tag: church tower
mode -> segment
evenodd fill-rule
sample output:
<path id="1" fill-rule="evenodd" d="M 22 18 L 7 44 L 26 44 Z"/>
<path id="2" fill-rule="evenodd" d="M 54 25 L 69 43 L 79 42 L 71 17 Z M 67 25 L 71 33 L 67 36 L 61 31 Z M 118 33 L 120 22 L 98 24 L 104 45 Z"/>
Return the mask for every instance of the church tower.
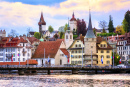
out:
<path id="1" fill-rule="evenodd" d="M 96 37 L 92 29 L 91 17 L 91 13 L 89 11 L 89 23 L 88 27 L 87 32 L 84 38 L 85 48 L 84 50 L 85 54 L 85 59 L 86 61 L 85 62 L 87 65 L 92 63 L 94 65 L 98 64 L 97 63 L 97 59 L 98 57 L 96 53 Z M 91 61 L 91 56 L 93 60 L 93 62 L 91 62 Z"/>
<path id="2" fill-rule="evenodd" d="M 77 27 L 77 21 L 75 17 L 74 13 L 73 11 L 72 18 L 70 20 L 70 30 L 73 31 L 73 30 L 76 31 Z"/>
<path id="3" fill-rule="evenodd" d="M 41 16 L 39 22 L 38 21 L 39 28 L 39 32 L 42 36 L 42 32 L 45 31 L 46 31 L 46 22 L 45 22 L 43 17 L 43 13 L 41 11 Z"/>
<path id="4" fill-rule="evenodd" d="M 69 21 L 68 19 L 68 29 L 66 31 L 65 35 L 65 39 L 66 49 L 68 49 L 73 42 L 73 32 L 74 31 L 70 30 Z"/>

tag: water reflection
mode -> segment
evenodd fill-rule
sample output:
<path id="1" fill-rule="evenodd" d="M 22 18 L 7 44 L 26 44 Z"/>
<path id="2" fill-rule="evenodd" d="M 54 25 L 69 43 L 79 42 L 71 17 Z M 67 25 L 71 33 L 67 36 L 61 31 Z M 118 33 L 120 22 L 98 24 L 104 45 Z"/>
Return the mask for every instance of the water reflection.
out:
<path id="1" fill-rule="evenodd" d="M 97 75 L 26 75 L 22 76 L 16 75 L 0 75 L 0 87 L 129 87 L 130 85 L 130 74 L 105 74 L 103 75 L 99 74 Z"/>

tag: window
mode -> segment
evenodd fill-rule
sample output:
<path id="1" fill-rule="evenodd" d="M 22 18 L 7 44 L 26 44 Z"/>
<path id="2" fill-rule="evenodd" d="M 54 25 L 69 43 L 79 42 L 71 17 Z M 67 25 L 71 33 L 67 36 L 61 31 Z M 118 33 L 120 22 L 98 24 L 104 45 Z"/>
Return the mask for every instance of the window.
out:
<path id="1" fill-rule="evenodd" d="M 66 39 L 68 39 L 68 35 L 66 35 Z"/>
<path id="2" fill-rule="evenodd" d="M 29 56 L 30 56 L 29 52 L 28 55 Z"/>
<path id="3" fill-rule="evenodd" d="M 109 50 L 107 50 L 107 53 L 109 53 Z"/>
<path id="4" fill-rule="evenodd" d="M 92 41 L 94 41 L 94 38 L 92 38 Z"/>
<path id="5" fill-rule="evenodd" d="M 101 53 L 104 53 L 103 49 L 102 51 L 101 49 Z"/>
<path id="6" fill-rule="evenodd" d="M 110 55 L 107 55 L 107 58 L 110 58 Z"/>
<path id="7" fill-rule="evenodd" d="M 3 61 L 3 58 L 0 58 L 0 61 Z"/>
<path id="8" fill-rule="evenodd" d="M 13 61 L 15 61 L 15 58 L 13 58 Z"/>
<path id="9" fill-rule="evenodd" d="M 79 42 L 78 40 L 77 42 Z"/>
<path id="10" fill-rule="evenodd" d="M 75 64 L 77 64 L 77 61 L 75 61 Z"/>
<path id="11" fill-rule="evenodd" d="M 74 52 L 77 53 L 77 51 Z"/>
<path id="12" fill-rule="evenodd" d="M 74 51 L 71 52 L 74 53 Z"/>
<path id="13" fill-rule="evenodd" d="M 79 47 L 81 47 L 81 44 L 79 44 Z"/>
<path id="14" fill-rule="evenodd" d="M 81 50 L 79 50 L 79 53 L 81 53 Z"/>
<path id="15" fill-rule="evenodd" d="M 72 35 L 70 35 L 70 39 L 72 39 Z"/>
<path id="16" fill-rule="evenodd" d="M 77 45 L 74 46 L 77 47 Z"/>
<path id="17" fill-rule="evenodd" d="M 20 61 L 20 58 L 18 58 L 18 61 Z"/>
<path id="18" fill-rule="evenodd" d="M 102 56 L 101 54 L 101 58 L 104 58 L 103 54 Z"/>
<path id="19" fill-rule="evenodd" d="M 25 53 L 23 53 L 23 56 L 25 56 Z"/>
<path id="20" fill-rule="evenodd" d="M 107 64 L 110 64 L 110 61 L 107 61 Z"/>
<path id="21" fill-rule="evenodd" d="M 0 53 L 0 56 L 3 56 L 3 53 Z"/>
<path id="22" fill-rule="evenodd" d="M 103 47 L 101 43 L 100 47 Z"/>
<path id="23" fill-rule="evenodd" d="M 93 48 L 93 46 L 90 47 Z"/>
<path id="24" fill-rule="evenodd" d="M 74 61 L 70 62 L 73 64 L 74 64 Z"/>
<path id="25" fill-rule="evenodd" d="M 25 58 L 23 58 L 23 61 L 25 61 Z"/>
<path id="26" fill-rule="evenodd" d="M 20 51 L 20 48 L 18 48 L 18 51 Z"/>
<path id="27" fill-rule="evenodd" d="M 75 55 L 75 58 L 77 58 L 77 55 Z"/>
<path id="28" fill-rule="evenodd" d="M 81 64 L 81 61 L 78 61 L 78 64 Z"/>
<path id="29" fill-rule="evenodd" d="M 105 47 L 106 47 L 105 43 L 104 46 Z"/>

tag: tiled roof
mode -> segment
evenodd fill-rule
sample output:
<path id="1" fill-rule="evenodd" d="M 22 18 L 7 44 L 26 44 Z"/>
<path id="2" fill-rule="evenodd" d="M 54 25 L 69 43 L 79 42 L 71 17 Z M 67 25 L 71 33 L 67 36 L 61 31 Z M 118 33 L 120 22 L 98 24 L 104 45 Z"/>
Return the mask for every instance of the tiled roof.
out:
<path id="1" fill-rule="evenodd" d="M 61 44 L 62 40 L 57 41 L 59 40 L 55 41 L 51 41 L 41 42 L 40 43 L 35 52 L 33 56 L 31 57 L 34 58 L 44 58 L 44 47 L 45 49 L 45 58 L 49 58 L 47 57 L 50 56 L 50 58 L 54 58 Z"/>
<path id="2" fill-rule="evenodd" d="M 20 36 L 20 40 L 18 37 L 13 38 L 9 37 L 5 37 L 1 39 L 0 43 L 0 47 L 19 47 L 21 46 L 16 46 L 20 43 L 27 43 L 27 40 L 26 40 L 21 37 Z"/>
<path id="3" fill-rule="evenodd" d="M 66 55 L 68 56 L 69 54 L 69 52 L 64 48 L 59 49 Z"/>
<path id="4" fill-rule="evenodd" d="M 70 21 L 76 21 L 76 18 L 74 17 L 74 13 L 73 11 L 72 18 L 71 17 Z"/>
<path id="5" fill-rule="evenodd" d="M 32 44 L 34 42 L 39 42 L 39 39 L 38 39 L 34 37 L 27 37 L 27 38 L 31 43 Z"/>
<path id="6" fill-rule="evenodd" d="M 41 13 L 40 21 L 39 21 L 38 25 L 46 25 L 46 22 L 45 22 L 43 17 L 43 13 Z"/>
<path id="7" fill-rule="evenodd" d="M 77 37 L 76 40 L 81 40 L 83 43 L 84 45 L 84 36 L 81 35 Z"/>

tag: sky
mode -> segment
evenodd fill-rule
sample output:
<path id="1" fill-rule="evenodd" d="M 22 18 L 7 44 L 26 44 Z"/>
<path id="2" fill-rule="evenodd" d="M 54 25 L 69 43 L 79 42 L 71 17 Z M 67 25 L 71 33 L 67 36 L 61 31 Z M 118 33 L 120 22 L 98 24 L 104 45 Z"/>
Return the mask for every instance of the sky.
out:
<path id="1" fill-rule="evenodd" d="M 89 9 L 90 8 L 91 10 L 92 26 L 98 29 L 100 29 L 99 24 L 100 21 L 105 20 L 107 23 L 108 25 L 109 21 L 109 15 L 111 15 L 113 19 L 114 28 L 115 27 L 121 24 L 124 18 L 124 15 L 126 11 L 130 10 L 129 4 L 130 6 L 130 0 L 0 0 L 0 30 L 4 30 L 5 29 L 7 33 L 7 35 L 10 33 L 11 29 L 16 30 L 16 32 L 20 35 L 27 34 L 27 30 L 29 27 L 31 31 L 35 31 L 38 32 L 39 30 L 38 21 L 39 23 L 41 12 L 43 12 L 43 15 L 46 22 L 46 30 L 47 30 L 49 25 L 51 25 L 56 31 L 60 26 L 64 26 L 67 22 L 68 24 L 68 18 L 71 19 L 73 11 L 75 15 L 75 18 L 84 19 L 88 27 Z"/>

